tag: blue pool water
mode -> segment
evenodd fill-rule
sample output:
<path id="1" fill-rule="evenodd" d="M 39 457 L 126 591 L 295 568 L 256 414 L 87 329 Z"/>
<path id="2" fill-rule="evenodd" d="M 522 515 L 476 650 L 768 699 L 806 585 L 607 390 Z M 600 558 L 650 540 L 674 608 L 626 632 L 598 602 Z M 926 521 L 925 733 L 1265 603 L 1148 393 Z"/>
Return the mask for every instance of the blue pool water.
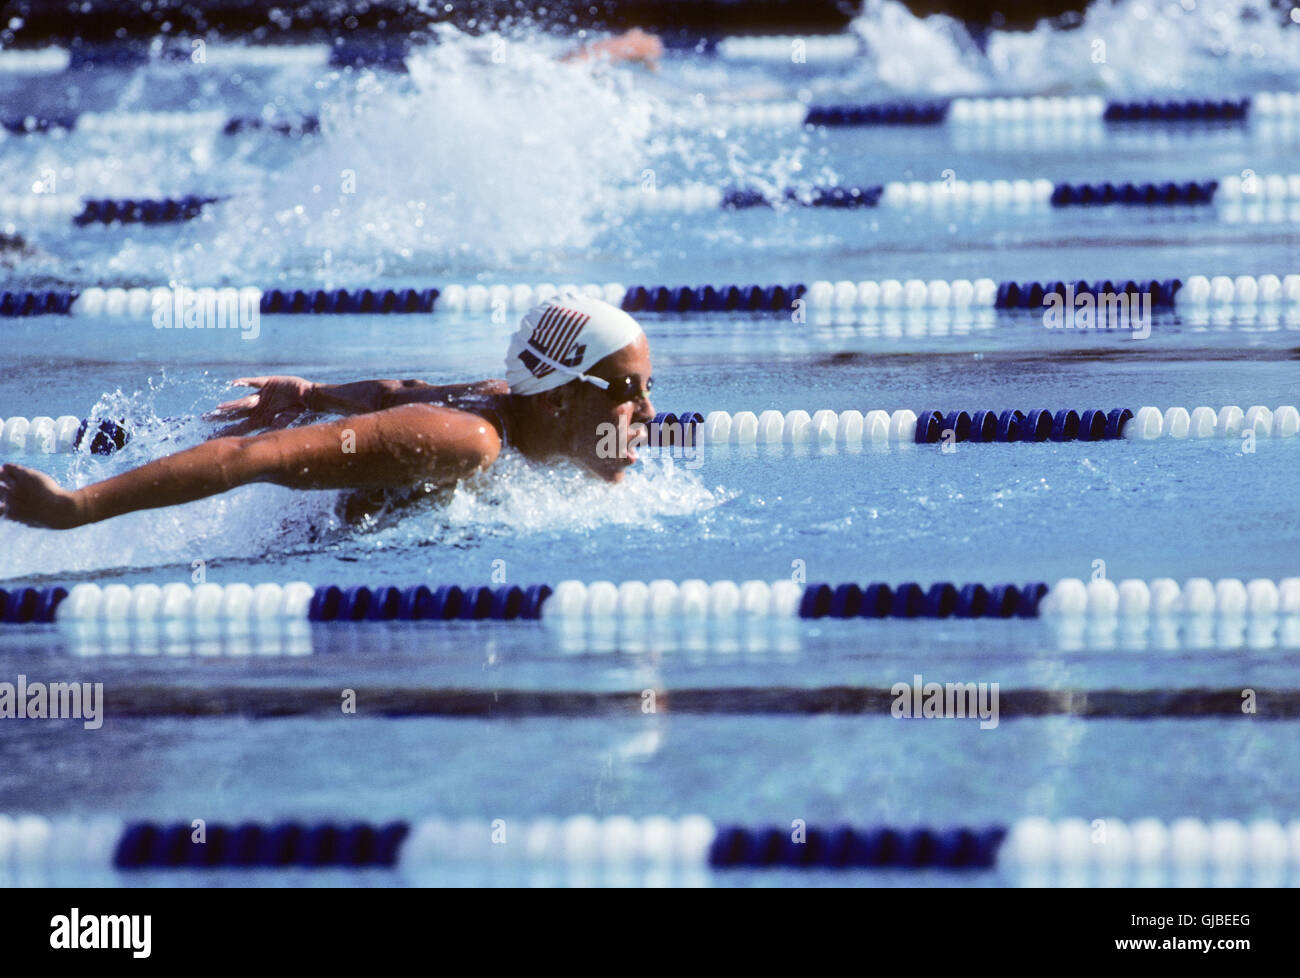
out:
<path id="1" fill-rule="evenodd" d="M 1220 3 L 1157 11 L 1123 3 L 1090 12 L 1087 28 L 1111 41 L 1108 66 L 1090 63 L 1078 31 L 993 37 L 986 56 L 894 4 L 875 5 L 856 23 L 870 54 L 852 65 L 753 65 L 675 54 L 655 73 L 555 65 L 559 41 L 523 33 L 494 65 L 488 40 L 454 36 L 411 57 L 408 73 L 248 69 L 237 77 L 172 65 L 88 72 L 64 87 L 0 76 L 0 102 L 10 114 L 170 111 L 323 118 L 319 136 L 43 134 L 0 141 L 0 195 L 20 195 L 52 171 L 59 193 L 83 197 L 229 196 L 191 224 L 156 228 L 0 222 L 30 247 L 0 256 L 5 289 L 168 285 L 350 288 L 535 282 L 773 283 L 900 278 L 1135 279 L 1300 272 L 1300 235 L 1287 209 L 1231 221 L 1212 208 L 1075 208 L 1042 212 L 770 209 L 669 214 L 614 208 L 637 185 L 864 184 L 941 178 L 1176 181 L 1289 171 L 1300 131 L 1247 125 L 1099 128 L 1084 139 L 1046 131 L 999 138 L 950 127 L 847 129 L 674 125 L 672 116 L 698 98 L 852 100 L 990 92 L 1175 96 L 1300 89 L 1300 26 L 1219 23 Z M 717 823 L 1009 824 L 1023 817 L 1292 819 L 1300 810 L 1294 721 L 1245 716 L 1009 717 L 991 731 L 969 721 L 902 722 L 886 715 L 662 712 L 366 716 L 367 690 L 617 692 L 889 686 L 912 676 L 1042 690 L 1300 689 L 1294 630 L 1067 635 L 1044 621 L 786 622 L 662 630 L 568 629 L 547 622 L 312 626 L 266 655 L 234 640 L 191 638 L 150 656 L 133 639 L 38 625 L 0 627 L 0 676 L 93 681 L 157 704 L 194 691 L 266 690 L 286 703 L 317 690 L 358 689 L 360 715 L 257 716 L 236 710 L 109 717 L 97 732 L 68 721 L 0 724 L 0 812 L 171 820 L 386 819 L 705 814 Z M 443 501 L 350 527 L 335 516 L 336 495 L 262 487 L 58 534 L 0 523 L 0 585 L 190 581 L 197 560 L 212 583 L 469 584 L 648 579 L 1013 581 L 1089 578 L 1100 559 L 1109 578 L 1289 578 L 1300 554 L 1297 440 L 1168 440 L 894 447 L 861 450 L 709 446 L 689 460 L 649 456 L 617 488 L 511 456 Z M 1244 308 L 1210 318 L 1160 310 L 1149 338 L 1046 331 L 1037 312 L 983 311 L 965 323 L 924 312 L 792 322 L 783 314 L 647 314 L 659 410 L 1102 408 L 1295 404 L 1300 322 L 1293 311 Z M 213 428 L 201 418 L 238 375 L 281 373 L 329 382 L 388 376 L 448 381 L 499 375 L 510 324 L 473 314 L 266 316 L 254 342 L 225 331 L 156 331 L 145 318 L 4 319 L 0 417 L 75 414 L 124 419 L 137 434 L 120 454 L 24 457 L 68 484 L 85 484 L 202 440 Z M 520 882 L 463 867 L 373 878 L 373 882 Z M 689 883 L 790 883 L 788 875 L 708 874 Z M 948 885 L 952 877 L 879 874 L 858 882 Z M 1131 38 L 1153 16 L 1167 43 L 1153 54 Z M 355 173 L 357 193 L 338 193 L 343 170 Z M 1015 882 L 990 872 L 962 882 Z"/>

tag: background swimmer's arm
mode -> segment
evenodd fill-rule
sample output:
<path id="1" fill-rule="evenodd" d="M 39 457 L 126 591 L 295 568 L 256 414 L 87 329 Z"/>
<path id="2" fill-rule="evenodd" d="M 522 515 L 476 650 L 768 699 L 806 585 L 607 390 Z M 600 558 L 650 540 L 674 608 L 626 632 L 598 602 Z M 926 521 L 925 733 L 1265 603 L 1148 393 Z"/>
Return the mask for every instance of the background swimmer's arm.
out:
<path id="1" fill-rule="evenodd" d="M 498 434 L 481 418 L 461 411 L 427 405 L 407 405 L 330 423 L 277 430 L 245 438 L 218 438 L 71 493 L 41 474 L 15 466 L 6 467 L 6 515 L 24 523 L 63 529 L 95 522 L 133 511 L 175 505 L 218 494 L 248 483 L 266 482 L 298 489 L 381 489 L 407 487 L 429 482 L 448 486 L 492 464 L 501 448 Z"/>
<path id="2" fill-rule="evenodd" d="M 584 61 L 598 58 L 616 62 L 625 61 L 640 62 L 653 69 L 657 67 L 657 62 L 663 55 L 663 46 L 660 38 L 636 27 L 626 33 L 582 47 L 570 52 L 561 58 L 561 62 Z"/>

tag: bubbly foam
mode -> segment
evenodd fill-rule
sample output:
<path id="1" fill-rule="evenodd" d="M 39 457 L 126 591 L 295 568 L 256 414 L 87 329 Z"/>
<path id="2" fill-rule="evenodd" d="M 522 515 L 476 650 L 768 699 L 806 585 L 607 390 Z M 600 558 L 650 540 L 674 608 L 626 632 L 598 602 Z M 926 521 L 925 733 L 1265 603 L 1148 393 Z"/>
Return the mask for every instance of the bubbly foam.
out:
<path id="1" fill-rule="evenodd" d="M 632 182 L 644 167 L 651 106 L 617 74 L 557 62 L 549 45 L 527 44 L 492 35 L 481 37 L 449 36 L 439 45 L 420 48 L 408 58 L 408 76 L 362 72 L 346 80 L 321 106 L 321 135 L 283 165 L 267 172 L 261 186 L 222 207 L 215 234 L 248 246 L 273 270 L 309 270 L 319 281 L 355 281 L 437 265 L 477 272 L 552 259 L 558 253 L 587 246 L 599 229 L 600 189 Z"/>
<path id="2" fill-rule="evenodd" d="M 995 91 L 1019 94 L 1102 92 L 1118 96 L 1181 91 L 1202 95 L 1246 93 L 1258 89 L 1293 88 L 1300 63 L 1300 25 L 1262 0 L 1096 0 L 1073 28 L 1042 21 L 1032 31 L 989 30 L 980 43 L 966 26 L 947 16 L 916 17 L 899 0 L 868 0 L 852 27 L 863 39 L 871 56 L 856 80 L 877 82 L 895 90 L 949 94 Z"/>

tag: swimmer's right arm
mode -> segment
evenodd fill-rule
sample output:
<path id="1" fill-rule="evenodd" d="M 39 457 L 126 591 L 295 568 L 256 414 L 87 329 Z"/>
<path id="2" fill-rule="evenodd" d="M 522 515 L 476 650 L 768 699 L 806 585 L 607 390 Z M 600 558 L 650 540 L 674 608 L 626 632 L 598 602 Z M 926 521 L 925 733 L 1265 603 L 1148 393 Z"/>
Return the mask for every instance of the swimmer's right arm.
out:
<path id="1" fill-rule="evenodd" d="M 272 431 L 245 438 L 221 437 L 77 490 L 65 490 L 46 474 L 13 464 L 0 466 L 0 515 L 30 525 L 55 529 L 72 528 L 138 510 L 176 505 L 221 493 L 242 485 L 263 482 L 299 489 L 391 489 L 429 483 L 448 486 L 492 464 L 502 447 L 494 429 L 474 414 L 430 405 L 407 405 L 327 423 Z"/>

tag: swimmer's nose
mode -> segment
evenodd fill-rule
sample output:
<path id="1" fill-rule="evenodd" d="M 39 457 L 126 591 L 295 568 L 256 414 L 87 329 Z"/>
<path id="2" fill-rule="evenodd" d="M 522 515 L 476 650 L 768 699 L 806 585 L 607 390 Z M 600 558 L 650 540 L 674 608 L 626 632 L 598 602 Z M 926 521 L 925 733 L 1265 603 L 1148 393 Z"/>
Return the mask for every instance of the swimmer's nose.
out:
<path id="1" fill-rule="evenodd" d="M 647 423 L 654 419 L 655 413 L 653 405 L 648 394 L 643 394 L 637 401 L 638 409 L 633 418 L 634 422 Z"/>

